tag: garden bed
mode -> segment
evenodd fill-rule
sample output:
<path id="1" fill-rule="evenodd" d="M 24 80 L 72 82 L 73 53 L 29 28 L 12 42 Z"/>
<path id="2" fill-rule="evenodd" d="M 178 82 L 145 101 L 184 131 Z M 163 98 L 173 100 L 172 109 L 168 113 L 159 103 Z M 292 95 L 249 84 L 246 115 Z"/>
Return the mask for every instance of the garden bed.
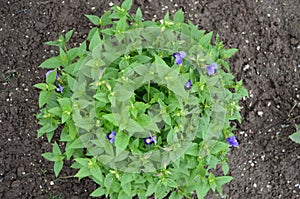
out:
<path id="1" fill-rule="evenodd" d="M 227 47 L 238 48 L 239 52 L 230 60 L 233 72 L 238 80 L 242 79 L 251 97 L 241 102 L 243 120 L 242 124 L 236 124 L 238 128 L 236 133 L 241 146 L 232 150 L 229 157 L 230 161 L 230 174 L 234 177 L 234 181 L 223 187 L 230 198 L 300 198 L 300 147 L 287 137 L 295 131 L 295 125 L 300 123 L 300 48 L 300 4 L 298 0 L 266 1 L 258 0 L 232 1 L 228 0 L 200 1 L 189 0 L 185 1 L 174 0 L 168 3 L 159 3 L 159 1 L 146 1 L 134 0 L 133 11 L 139 6 L 147 19 L 160 20 L 168 9 L 172 13 L 180 8 L 185 12 L 187 17 L 202 29 L 220 34 Z M 46 139 L 37 139 L 37 122 L 34 116 L 38 110 L 38 90 L 34 89 L 33 85 L 44 80 L 46 71 L 37 67 L 43 60 L 57 53 L 54 48 L 44 45 L 45 41 L 54 40 L 58 37 L 57 32 L 66 31 L 73 29 L 75 33 L 71 41 L 75 47 L 85 38 L 90 25 L 84 14 L 93 14 L 100 15 L 111 6 L 110 2 L 97 0 L 83 1 L 76 0 L 56 1 L 29 0 L 19 1 L 0 1 L 0 70 L 0 137 L 0 198 L 48 198 L 52 196 L 66 198 L 88 198 L 90 193 L 98 186 L 90 180 L 86 179 L 79 181 L 68 176 L 74 175 L 76 171 L 70 169 L 67 161 L 58 180 L 54 175 L 52 163 L 42 158 L 41 154 L 52 149 Z M 207 198 L 215 198 L 211 192 Z M 117 0 L 112 3 L 121 4 Z"/>

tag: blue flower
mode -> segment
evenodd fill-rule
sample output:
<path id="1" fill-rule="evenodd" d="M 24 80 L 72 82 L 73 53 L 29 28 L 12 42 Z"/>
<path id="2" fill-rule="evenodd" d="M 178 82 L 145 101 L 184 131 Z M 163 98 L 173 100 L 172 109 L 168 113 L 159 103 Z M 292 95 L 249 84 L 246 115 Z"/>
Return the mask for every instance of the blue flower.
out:
<path id="1" fill-rule="evenodd" d="M 180 65 L 182 64 L 182 61 L 185 56 L 186 58 L 186 53 L 183 51 L 179 51 L 181 52 L 175 52 L 173 55 L 174 59 L 175 57 L 175 62 L 173 63 Z"/>
<path id="2" fill-rule="evenodd" d="M 59 84 L 58 85 L 56 89 L 57 92 L 62 93 L 64 88 L 64 87 Z"/>
<path id="3" fill-rule="evenodd" d="M 238 147 L 239 145 L 239 144 L 235 136 L 231 136 L 231 137 L 226 138 L 227 143 L 231 146 L 229 147 Z"/>
<path id="4" fill-rule="evenodd" d="M 209 75 L 212 75 L 216 73 L 218 65 L 216 63 L 212 63 L 214 64 L 208 65 L 206 66 L 206 70 L 207 70 Z"/>
<path id="5" fill-rule="evenodd" d="M 187 90 L 191 89 L 192 85 L 193 85 L 191 81 L 189 80 L 185 83 L 184 88 Z"/>
<path id="6" fill-rule="evenodd" d="M 156 145 L 156 136 L 154 136 L 150 134 L 150 137 L 144 139 L 144 143 L 148 145 L 151 145 L 149 144 L 155 143 Z"/>
<path id="7" fill-rule="evenodd" d="M 114 143 L 115 139 L 116 133 L 117 132 L 113 131 L 107 134 L 107 138 L 109 139 L 110 143 Z"/>

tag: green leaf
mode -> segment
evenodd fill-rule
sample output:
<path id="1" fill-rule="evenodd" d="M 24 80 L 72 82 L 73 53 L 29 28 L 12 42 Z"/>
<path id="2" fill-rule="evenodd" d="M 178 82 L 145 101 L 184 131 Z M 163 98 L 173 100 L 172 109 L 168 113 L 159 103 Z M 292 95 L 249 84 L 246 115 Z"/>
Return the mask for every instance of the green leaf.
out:
<path id="1" fill-rule="evenodd" d="M 199 156 L 199 145 L 196 143 L 192 143 L 189 147 L 185 154 L 193 156 L 197 156 L 195 157 Z"/>
<path id="2" fill-rule="evenodd" d="M 70 146 L 70 148 L 76 149 L 77 148 L 78 149 L 85 148 L 84 144 L 82 142 L 80 137 L 76 139 Z"/>
<path id="3" fill-rule="evenodd" d="M 37 83 L 39 84 L 35 84 L 34 87 L 42 90 L 47 90 L 48 89 L 48 85 L 45 83 Z"/>
<path id="4" fill-rule="evenodd" d="M 130 137 L 126 134 L 124 132 L 120 131 L 121 132 L 117 132 L 115 139 L 115 146 L 123 150 L 125 150 L 127 147 L 128 146 Z"/>
<path id="5" fill-rule="evenodd" d="M 213 35 L 213 32 L 208 32 L 210 33 L 206 34 L 202 37 L 201 38 L 199 42 L 199 44 L 203 46 L 204 47 L 208 46 L 209 45 Z"/>
<path id="6" fill-rule="evenodd" d="M 184 14 L 181 9 L 177 11 L 174 15 L 174 21 L 179 23 L 183 23 L 184 21 Z"/>
<path id="7" fill-rule="evenodd" d="M 89 50 L 92 51 L 97 46 L 101 43 L 100 35 L 99 35 L 98 31 L 95 31 L 94 35 L 93 36 L 89 45 Z"/>
<path id="8" fill-rule="evenodd" d="M 53 153 L 53 154 L 57 155 L 61 155 L 61 152 L 59 147 L 57 143 L 55 142 L 52 149 Z"/>
<path id="9" fill-rule="evenodd" d="M 100 25 L 100 21 L 101 22 L 99 17 L 95 15 L 84 15 L 95 25 Z"/>
<path id="10" fill-rule="evenodd" d="M 298 131 L 289 136 L 290 139 L 299 144 L 300 144 L 300 131 Z M 300 129 L 300 126 L 299 127 Z"/>
<path id="11" fill-rule="evenodd" d="M 102 116 L 102 117 L 111 123 L 115 125 L 117 125 L 117 123 L 116 123 L 114 115 L 110 113 L 111 114 L 106 114 Z"/>
<path id="12" fill-rule="evenodd" d="M 143 16 L 142 17 L 142 13 L 140 7 L 138 7 L 136 11 L 135 19 L 141 21 Z"/>
<path id="13" fill-rule="evenodd" d="M 157 183 L 150 183 L 147 188 L 146 196 L 150 196 L 157 191 Z"/>
<path id="14" fill-rule="evenodd" d="M 62 110 L 64 111 L 68 111 L 71 112 L 72 110 L 72 103 L 70 98 L 60 98 L 56 101 L 58 101 L 60 105 Z"/>
<path id="15" fill-rule="evenodd" d="M 47 91 L 41 91 L 39 95 L 39 108 L 43 107 L 47 102 L 48 104 L 48 102 L 50 98 L 51 93 Z"/>
<path id="16" fill-rule="evenodd" d="M 48 69 L 53 68 L 53 69 L 57 68 L 62 65 L 62 61 L 61 61 L 60 57 L 56 56 L 57 57 L 53 57 L 46 60 L 42 63 L 41 63 L 39 67 L 42 68 L 50 68 Z"/>
<path id="17" fill-rule="evenodd" d="M 130 197 L 131 195 L 131 183 L 124 183 L 126 184 L 122 183 L 124 184 L 121 183 L 121 186 L 124 192 Z"/>
<path id="18" fill-rule="evenodd" d="M 224 175 L 227 175 L 229 171 L 229 167 L 228 163 L 224 162 L 222 164 L 222 170 Z"/>
<path id="19" fill-rule="evenodd" d="M 100 187 L 98 188 L 91 193 L 90 196 L 95 197 L 99 197 L 105 195 L 106 190 L 102 187 Z"/>
<path id="20" fill-rule="evenodd" d="M 225 50 L 224 49 L 222 58 L 225 59 L 232 57 L 238 50 L 239 49 L 233 48 L 231 49 Z"/>
<path id="21" fill-rule="evenodd" d="M 220 187 L 225 184 L 229 182 L 234 178 L 230 176 L 218 176 L 220 177 L 216 177 L 215 179 L 217 186 L 221 186 Z"/>
<path id="22" fill-rule="evenodd" d="M 42 156 L 43 157 L 48 160 L 51 161 L 56 161 L 57 158 L 56 157 L 53 153 L 49 152 L 45 152 L 47 153 L 43 153 Z"/>
<path id="23" fill-rule="evenodd" d="M 71 140 L 74 140 L 77 136 L 78 132 L 77 129 L 73 120 L 68 120 L 67 125 L 68 125 L 68 129 Z"/>
<path id="24" fill-rule="evenodd" d="M 56 79 L 57 74 L 57 70 L 56 69 L 52 71 L 51 71 L 47 77 L 46 76 L 46 80 L 47 84 L 54 84 L 54 83 Z"/>
<path id="25" fill-rule="evenodd" d="M 132 0 L 126 0 L 122 3 L 121 8 L 122 8 L 126 10 L 126 11 L 130 10 L 130 9 L 132 5 Z"/>
<path id="26" fill-rule="evenodd" d="M 79 177 L 77 178 L 81 179 L 90 175 L 90 171 L 87 167 L 83 167 L 76 173 L 75 177 Z"/>
<path id="27" fill-rule="evenodd" d="M 100 182 L 102 183 L 103 181 L 103 175 L 99 166 L 97 165 L 95 166 L 93 166 L 90 170 L 91 175 L 95 178 Z"/>
<path id="28" fill-rule="evenodd" d="M 74 30 L 71 30 L 67 32 L 65 36 L 65 41 L 66 43 L 69 42 L 69 41 L 73 34 Z"/>
<path id="29" fill-rule="evenodd" d="M 197 186 L 196 187 L 196 191 L 198 199 L 204 199 L 204 198 L 207 194 L 210 189 L 209 184 L 208 185 L 207 180 L 202 180 L 204 181 Z"/>
<path id="30" fill-rule="evenodd" d="M 56 161 L 54 164 L 54 171 L 56 178 L 58 176 L 63 166 L 63 160 L 59 160 L 61 161 Z"/>

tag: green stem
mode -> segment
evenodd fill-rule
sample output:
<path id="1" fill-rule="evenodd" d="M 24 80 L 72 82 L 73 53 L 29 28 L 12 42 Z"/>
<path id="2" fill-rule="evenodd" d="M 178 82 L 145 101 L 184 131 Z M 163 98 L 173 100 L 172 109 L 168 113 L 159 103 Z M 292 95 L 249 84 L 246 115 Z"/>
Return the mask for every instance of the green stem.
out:
<path id="1" fill-rule="evenodd" d="M 148 96 L 148 104 L 150 100 L 150 80 L 148 83 L 148 94 L 147 92 Z"/>

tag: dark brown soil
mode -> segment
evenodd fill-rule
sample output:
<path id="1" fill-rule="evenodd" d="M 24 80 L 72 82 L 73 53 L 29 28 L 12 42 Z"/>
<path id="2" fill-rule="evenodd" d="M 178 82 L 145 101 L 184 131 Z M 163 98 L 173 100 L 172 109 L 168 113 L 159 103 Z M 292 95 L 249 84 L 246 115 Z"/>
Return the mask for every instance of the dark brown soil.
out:
<path id="1" fill-rule="evenodd" d="M 231 174 L 235 179 L 224 188 L 229 197 L 234 199 L 249 198 L 282 198 L 287 199 L 300 198 L 300 187 L 295 186 L 300 183 L 300 146 L 292 142 L 288 137 L 295 129 L 295 123 L 300 123 L 300 104 L 300 0 L 294 0 L 180 0 L 166 1 L 144 0 L 134 0 L 133 11 L 139 5 L 143 11 L 146 19 L 161 19 L 164 13 L 168 10 L 172 13 L 177 9 L 182 8 L 190 19 L 201 28 L 220 34 L 222 39 L 228 47 L 236 47 L 241 50 L 230 60 L 232 69 L 238 80 L 243 79 L 251 97 L 240 103 L 243 107 L 242 114 L 244 119 L 242 124 L 238 124 L 238 130 L 236 134 L 241 144 L 239 149 L 232 150 L 230 156 Z M 67 162 L 59 178 L 55 179 L 51 163 L 41 157 L 42 153 L 48 151 L 51 147 L 45 139 L 37 139 L 37 122 L 33 115 L 37 113 L 38 90 L 33 89 L 33 84 L 43 81 L 45 71 L 37 67 L 45 58 L 50 57 L 50 48 L 42 43 L 46 41 L 56 39 L 59 32 L 74 29 L 76 33 L 71 41 L 76 45 L 85 38 L 90 26 L 84 14 L 100 14 L 109 7 L 109 1 L 91 0 L 87 1 L 73 0 L 58 1 L 34 0 L 0 0 L 0 114 L 0 198 L 8 199 L 13 198 L 49 198 L 53 196 L 64 198 L 86 198 L 96 186 L 91 180 L 83 180 L 79 182 L 76 178 L 67 178 L 76 171 L 70 169 Z M 212 194 L 207 198 L 214 198 Z"/>

